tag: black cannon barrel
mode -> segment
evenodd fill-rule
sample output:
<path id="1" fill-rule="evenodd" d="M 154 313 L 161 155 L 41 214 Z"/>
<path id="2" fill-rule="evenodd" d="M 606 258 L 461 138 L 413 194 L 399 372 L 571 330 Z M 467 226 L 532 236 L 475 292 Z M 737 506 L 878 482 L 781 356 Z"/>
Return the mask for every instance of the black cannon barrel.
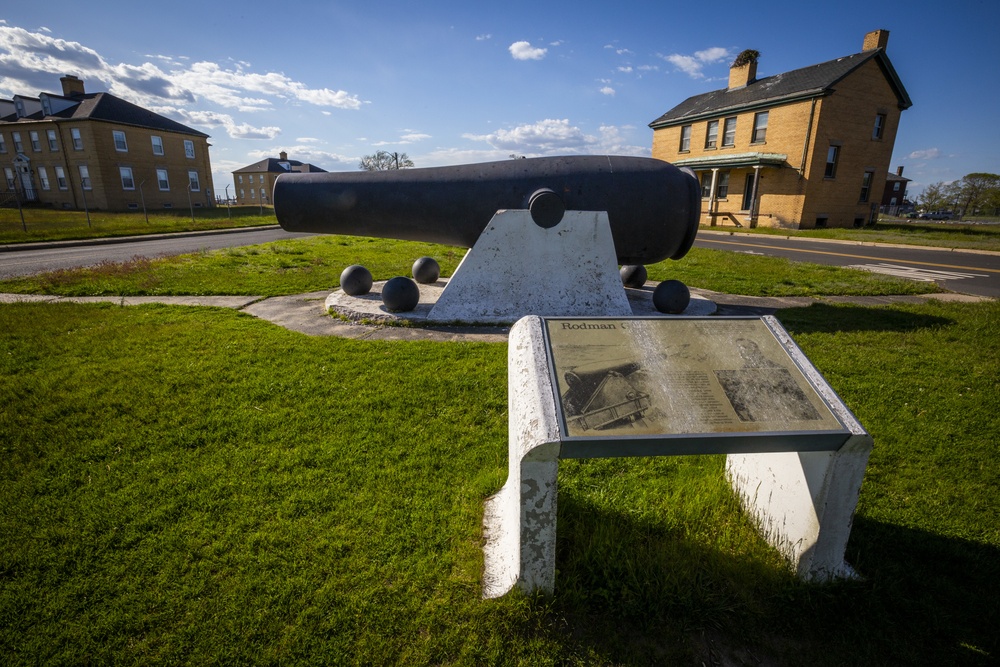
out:
<path id="1" fill-rule="evenodd" d="M 289 231 L 381 237 L 472 247 L 498 209 L 527 209 L 534 195 L 551 220 L 553 194 L 557 196 L 566 210 L 607 212 L 619 264 L 651 264 L 667 258 L 681 259 L 691 247 L 699 227 L 701 193 L 694 174 L 657 159 L 625 156 L 568 156 L 520 159 L 464 165 L 374 172 L 341 172 L 279 175 L 273 191 L 275 214 L 282 227 Z"/>

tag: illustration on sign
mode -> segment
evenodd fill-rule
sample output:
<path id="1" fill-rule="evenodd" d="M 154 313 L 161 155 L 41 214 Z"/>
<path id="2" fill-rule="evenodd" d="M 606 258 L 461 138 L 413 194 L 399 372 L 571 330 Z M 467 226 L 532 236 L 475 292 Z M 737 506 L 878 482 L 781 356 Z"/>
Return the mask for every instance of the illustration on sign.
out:
<path id="1" fill-rule="evenodd" d="M 569 437 L 630 436 L 746 432 L 833 431 L 843 428 L 767 325 L 757 318 L 667 319 L 624 319 L 546 319 L 552 371 L 558 391 L 558 401 Z"/>

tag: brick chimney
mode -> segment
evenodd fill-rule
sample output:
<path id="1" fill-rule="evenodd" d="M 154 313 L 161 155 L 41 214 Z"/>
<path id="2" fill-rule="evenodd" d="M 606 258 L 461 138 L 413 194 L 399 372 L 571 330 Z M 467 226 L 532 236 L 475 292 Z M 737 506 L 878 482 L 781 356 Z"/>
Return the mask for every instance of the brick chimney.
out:
<path id="1" fill-rule="evenodd" d="M 897 169 L 897 176 L 898 176 L 902 177 L 904 166 L 899 166 Z"/>
<path id="2" fill-rule="evenodd" d="M 283 151 L 279 152 L 279 157 L 280 161 L 287 161 L 287 152 Z"/>
<path id="3" fill-rule="evenodd" d="M 74 75 L 65 75 L 60 80 L 62 87 L 64 97 L 71 97 L 75 95 L 85 95 L 85 90 L 83 81 Z"/>
<path id="4" fill-rule="evenodd" d="M 749 49 L 741 52 L 733 63 L 730 68 L 728 89 L 731 90 L 744 87 L 752 83 L 756 80 L 758 52 L 754 50 Z"/>
<path id="5" fill-rule="evenodd" d="M 889 35 L 889 31 L 884 29 L 880 29 L 869 32 L 865 36 L 863 46 L 863 51 L 865 52 L 881 48 L 882 49 L 886 49 Z"/>

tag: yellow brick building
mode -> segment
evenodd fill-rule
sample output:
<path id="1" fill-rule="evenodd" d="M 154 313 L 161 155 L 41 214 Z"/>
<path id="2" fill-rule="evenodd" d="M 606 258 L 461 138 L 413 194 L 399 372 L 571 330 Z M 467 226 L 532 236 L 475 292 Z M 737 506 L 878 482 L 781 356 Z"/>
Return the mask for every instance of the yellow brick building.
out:
<path id="1" fill-rule="evenodd" d="M 38 97 L 16 95 L 10 100 L 0 99 L 0 161 L 3 165 L 0 199 L 59 208 L 121 211 L 205 207 L 213 204 L 213 184 L 209 153 L 208 135 L 107 93 L 85 93 L 84 82 L 74 76 L 61 77 L 63 94 L 40 93 Z"/>
<path id="2" fill-rule="evenodd" d="M 266 158 L 258 162 L 246 166 L 232 172 L 235 189 L 235 201 L 237 205 L 271 205 L 274 182 L 278 176 L 284 173 L 325 173 L 325 170 L 314 165 L 295 160 L 289 160 L 286 152 L 281 151 L 278 158 Z"/>
<path id="3" fill-rule="evenodd" d="M 913 104 L 886 54 L 888 31 L 878 30 L 866 34 L 862 52 L 790 72 L 757 79 L 757 52 L 744 51 L 730 70 L 729 87 L 689 98 L 652 122 L 652 156 L 693 170 L 702 184 L 702 224 L 799 228 L 861 226 L 875 221 L 888 171 L 901 112 Z"/>

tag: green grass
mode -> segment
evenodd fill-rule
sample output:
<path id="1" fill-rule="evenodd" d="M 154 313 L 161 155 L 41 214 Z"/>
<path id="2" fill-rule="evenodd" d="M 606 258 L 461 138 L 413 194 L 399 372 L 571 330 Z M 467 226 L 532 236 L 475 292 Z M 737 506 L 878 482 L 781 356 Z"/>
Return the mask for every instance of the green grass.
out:
<path id="1" fill-rule="evenodd" d="M 274 296 L 336 289 L 342 269 L 352 264 L 362 264 L 370 269 L 377 281 L 410 274 L 413 261 L 425 255 L 437 258 L 443 276 L 450 276 L 465 253 L 464 249 L 424 243 L 357 237 L 327 235 L 157 259 L 137 258 L 125 263 L 106 263 L 90 268 L 59 271 L 22 278 L 0 281 L 0 292 L 52 294 L 70 296 L 99 295 L 125 296 L 144 295 L 249 295 Z M 650 280 L 680 279 L 690 286 L 729 293 L 759 296 L 867 295 L 917 294 L 940 291 L 933 283 L 922 283 L 861 271 L 723 251 L 695 248 L 681 261 L 668 260 L 648 267 Z"/>
<path id="2" fill-rule="evenodd" d="M 977 222 L 959 223 L 955 222 L 911 221 L 903 219 L 887 219 L 872 227 L 858 228 L 833 228 L 802 230 L 790 230 L 765 227 L 741 228 L 701 227 L 705 230 L 785 236 L 796 238 L 819 238 L 878 243 L 933 246 L 1000 252 L 1000 226 L 995 219 L 989 223 Z"/>
<path id="3" fill-rule="evenodd" d="M 556 594 L 550 598 L 511 595 L 496 601 L 480 601 L 482 502 L 506 479 L 506 345 L 359 341 L 301 336 L 239 313 L 212 309 L 63 304 L 0 305 L 0 649 L 7 664 L 717 664 L 844 665 L 997 663 L 1000 589 L 1000 487 L 995 447 L 1000 437 L 1000 304 L 930 304 L 876 309 L 825 305 L 781 311 L 779 318 L 876 439 L 847 555 L 865 580 L 818 587 L 798 583 L 753 529 L 725 485 L 721 456 L 567 461 L 561 465 Z"/>
<path id="4" fill-rule="evenodd" d="M 272 209 L 251 207 L 221 207 L 194 209 L 194 220 L 189 210 L 175 209 L 170 212 L 159 210 L 149 213 L 148 221 L 142 212 L 121 213 L 102 211 L 91 211 L 88 218 L 86 212 L 36 208 L 24 208 L 22 223 L 21 213 L 15 208 L 0 208 L 0 244 L 12 244 L 30 242 L 70 240 L 233 228 L 276 224 Z"/>

